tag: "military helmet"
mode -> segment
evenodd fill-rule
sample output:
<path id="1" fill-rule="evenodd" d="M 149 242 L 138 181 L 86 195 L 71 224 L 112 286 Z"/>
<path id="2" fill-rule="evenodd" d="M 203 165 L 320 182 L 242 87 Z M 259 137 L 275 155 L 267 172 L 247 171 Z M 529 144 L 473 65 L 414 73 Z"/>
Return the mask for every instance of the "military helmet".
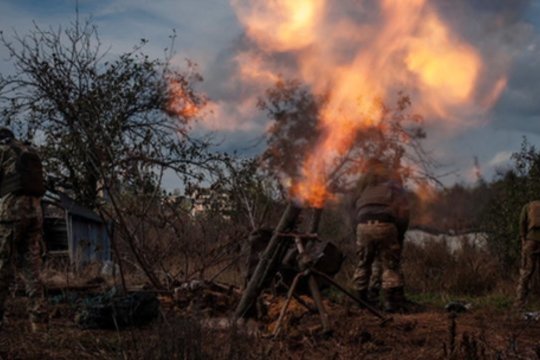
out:
<path id="1" fill-rule="evenodd" d="M 9 128 L 5 127 L 0 127 L 0 141 L 4 141 L 7 139 L 14 139 L 15 137 L 13 133 Z"/>

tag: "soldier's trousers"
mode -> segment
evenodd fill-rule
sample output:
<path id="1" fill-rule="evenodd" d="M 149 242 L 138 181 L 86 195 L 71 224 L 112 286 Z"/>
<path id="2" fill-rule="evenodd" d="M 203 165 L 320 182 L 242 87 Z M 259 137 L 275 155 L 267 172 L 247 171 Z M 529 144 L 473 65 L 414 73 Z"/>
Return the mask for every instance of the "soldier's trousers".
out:
<path id="1" fill-rule="evenodd" d="M 44 297 L 44 289 L 39 277 L 41 265 L 42 241 L 42 218 L 24 218 L 19 220 L 7 223 L 0 223 L 0 316 L 4 311 L 5 302 L 9 294 L 9 289 L 13 282 L 15 277 L 15 271 L 20 274 L 25 286 L 25 290 L 28 297 L 28 311 L 31 322 L 46 322 L 46 309 Z"/>
<path id="2" fill-rule="evenodd" d="M 540 241 L 528 240 L 522 241 L 521 258 L 521 263 L 518 284 L 516 291 L 516 305 L 523 306 L 529 293 L 531 280 L 534 272 L 540 259 Z"/>
<path id="3" fill-rule="evenodd" d="M 369 283 L 369 287 L 370 291 L 375 291 L 373 292 L 378 293 L 381 288 L 382 276 L 383 271 L 382 268 L 382 263 L 379 258 L 375 258 L 372 267 L 372 271 Z M 403 250 L 404 238 L 404 233 L 398 234 L 398 239 L 400 243 L 400 247 L 401 251 Z M 400 258 L 401 260 L 401 253 Z"/>
<path id="4" fill-rule="evenodd" d="M 398 240 L 398 235 L 396 226 L 391 223 L 370 222 L 372 223 L 362 223 L 357 226 L 357 249 L 358 262 L 353 277 L 353 286 L 358 291 L 364 291 L 368 289 L 372 272 L 372 266 L 375 261 L 379 261 L 382 269 L 382 288 L 387 289 L 399 287 L 403 286 L 403 277 L 400 266 L 401 250 L 401 244 Z"/>

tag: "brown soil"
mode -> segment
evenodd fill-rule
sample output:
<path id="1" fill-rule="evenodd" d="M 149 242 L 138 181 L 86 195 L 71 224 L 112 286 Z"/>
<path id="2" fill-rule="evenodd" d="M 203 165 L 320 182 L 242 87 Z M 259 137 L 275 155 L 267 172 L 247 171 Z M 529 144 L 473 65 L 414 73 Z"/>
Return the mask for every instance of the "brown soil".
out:
<path id="1" fill-rule="evenodd" d="M 8 301 L 8 322 L 0 332 L 0 359 L 155 359 L 387 359 L 540 359 L 540 321 L 526 321 L 508 313 L 479 309 L 457 316 L 454 321 L 444 310 L 431 308 L 422 313 L 393 316 L 393 321 L 381 326 L 380 320 L 363 310 L 342 305 L 327 303 L 333 329 L 332 335 L 321 335 L 318 315 L 309 313 L 297 304 L 293 304 L 280 339 L 274 339 L 268 334 L 275 324 L 276 309 L 281 307 L 282 299 L 271 306 L 268 312 L 273 318 L 248 326 L 231 327 L 214 325 L 204 320 L 205 312 L 189 313 L 171 305 L 170 299 L 163 302 L 163 318 L 148 326 L 117 331 L 93 330 L 82 330 L 72 321 L 74 313 L 71 306 L 64 304 L 52 308 L 52 318 L 48 331 L 34 334 L 29 331 L 25 311 L 25 298 L 15 298 Z"/>

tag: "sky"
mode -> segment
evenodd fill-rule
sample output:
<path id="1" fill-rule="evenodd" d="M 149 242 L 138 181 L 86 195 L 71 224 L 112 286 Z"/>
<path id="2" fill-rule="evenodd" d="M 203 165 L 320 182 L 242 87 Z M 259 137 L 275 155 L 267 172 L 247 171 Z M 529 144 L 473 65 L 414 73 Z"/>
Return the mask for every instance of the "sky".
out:
<path id="1" fill-rule="evenodd" d="M 518 151 L 524 135 L 532 145 L 540 145 L 540 0 L 431 0 L 443 20 L 465 41 L 477 50 L 485 60 L 484 79 L 487 86 L 503 73 L 507 80 L 505 88 L 489 109 L 479 113 L 463 115 L 458 127 L 439 126 L 436 119 L 426 124 L 427 136 L 424 146 L 440 165 L 439 174 L 448 174 L 440 179 L 446 184 L 474 182 L 474 157 L 478 159 L 483 176 L 490 179 L 497 168 L 507 166 L 511 153 Z M 256 154 L 264 146 L 260 141 L 269 122 L 255 107 L 256 97 L 262 95 L 264 88 L 242 83 L 236 75 L 235 61 L 242 50 L 253 46 L 246 31 L 245 24 L 238 15 L 238 9 L 245 0 L 98 0 L 79 0 L 79 12 L 82 17 L 91 16 L 98 29 L 102 43 L 115 55 L 130 50 L 142 37 L 149 40 L 144 52 L 156 57 L 163 57 L 164 49 L 170 45 L 169 38 L 174 28 L 178 36 L 175 43 L 176 55 L 174 61 L 181 65 L 186 58 L 196 62 L 204 79 L 200 90 L 207 93 L 215 106 L 212 113 L 198 128 L 212 131 L 221 149 L 246 154 Z M 76 4 L 75 0 L 0 0 L 0 29 L 9 35 L 14 31 L 23 35 L 32 28 L 33 20 L 41 27 L 65 26 L 74 20 Z M 330 2 L 336 17 L 342 12 L 369 12 L 369 8 L 377 5 L 377 1 L 359 0 L 338 0 Z M 0 72 L 7 73 L 12 71 L 5 49 L 0 48 Z M 358 23 L 365 21 L 365 16 L 356 19 Z"/>

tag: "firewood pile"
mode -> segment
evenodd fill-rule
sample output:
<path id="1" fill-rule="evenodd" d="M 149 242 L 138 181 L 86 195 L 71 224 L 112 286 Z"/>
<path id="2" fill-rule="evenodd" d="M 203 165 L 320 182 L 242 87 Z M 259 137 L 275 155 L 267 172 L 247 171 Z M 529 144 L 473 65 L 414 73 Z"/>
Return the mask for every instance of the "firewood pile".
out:
<path id="1" fill-rule="evenodd" d="M 223 316 L 227 315 L 239 300 L 241 293 L 240 289 L 237 287 L 216 282 L 209 282 L 194 280 L 182 284 L 174 289 L 172 296 L 169 301 L 162 300 L 171 303 L 179 312 L 193 314 L 198 314 L 204 317 L 210 317 Z"/>

